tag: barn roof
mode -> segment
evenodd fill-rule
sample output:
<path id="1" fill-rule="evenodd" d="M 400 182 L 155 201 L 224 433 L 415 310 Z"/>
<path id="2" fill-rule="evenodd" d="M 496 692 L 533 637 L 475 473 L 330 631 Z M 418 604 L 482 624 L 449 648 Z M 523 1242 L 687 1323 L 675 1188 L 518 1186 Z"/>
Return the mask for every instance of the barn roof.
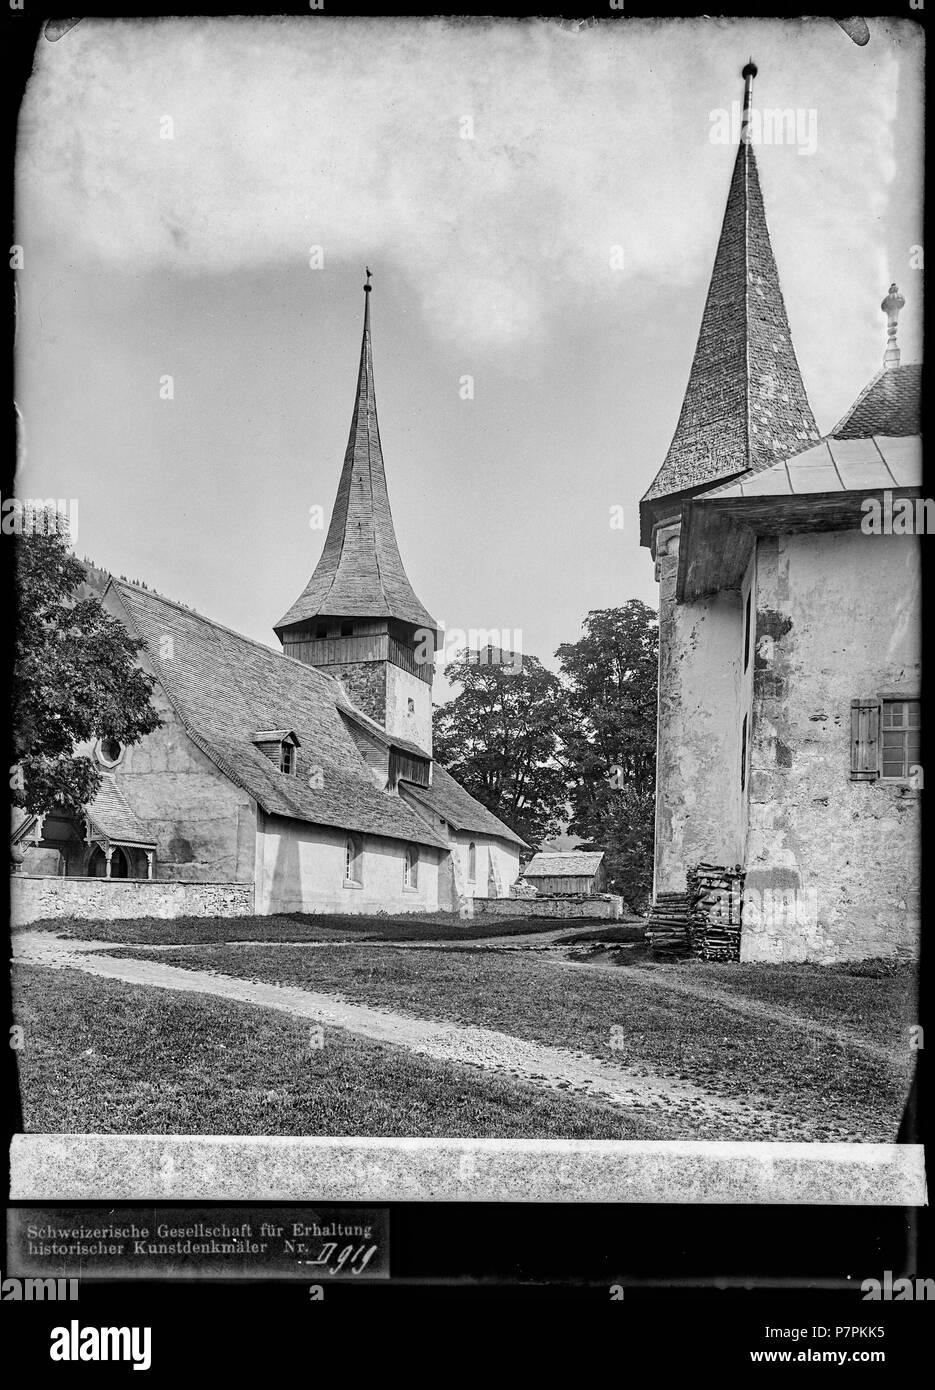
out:
<path id="1" fill-rule="evenodd" d="M 231 781 L 245 790 L 269 814 L 447 848 L 447 841 L 429 827 L 404 800 L 377 789 L 341 713 L 348 700 L 339 682 L 320 671 L 247 638 L 149 590 L 113 580 L 110 587 L 118 596 L 131 630 L 143 640 L 154 669 L 183 726 L 200 749 Z M 256 730 L 294 729 L 303 752 L 297 775 L 284 774 L 255 745 Z M 321 768 L 321 787 L 309 785 L 308 769 Z"/>
<path id="2" fill-rule="evenodd" d="M 370 284 L 365 285 L 365 311 L 357 390 L 349 437 L 334 507 L 321 557 L 304 591 L 275 627 L 279 637 L 287 627 L 322 615 L 353 618 L 392 618 L 437 632 L 436 622 L 415 595 L 400 556 L 389 501 L 377 416 L 373 371 L 370 317 Z"/>
<path id="3" fill-rule="evenodd" d="M 472 796 L 438 763 L 433 763 L 432 782 L 430 788 L 408 782 L 401 783 L 405 788 L 406 794 L 445 820 L 456 829 L 500 838 L 525 847 L 526 842 Z"/>
<path id="4" fill-rule="evenodd" d="M 524 870 L 524 877 L 584 877 L 592 875 L 596 872 L 604 858 L 603 851 L 572 851 L 563 853 L 541 852 L 536 854 Z"/>
<path id="5" fill-rule="evenodd" d="M 747 470 L 763 470 L 820 438 L 795 355 L 766 218 L 753 144 L 748 127 L 752 112 L 752 81 L 757 69 L 751 64 L 744 69 L 745 85 L 743 122 L 721 230 L 692 365 L 675 433 L 662 465 L 641 502 L 641 544 L 650 544 L 653 522 L 662 515 L 662 500 L 687 494 Z"/>

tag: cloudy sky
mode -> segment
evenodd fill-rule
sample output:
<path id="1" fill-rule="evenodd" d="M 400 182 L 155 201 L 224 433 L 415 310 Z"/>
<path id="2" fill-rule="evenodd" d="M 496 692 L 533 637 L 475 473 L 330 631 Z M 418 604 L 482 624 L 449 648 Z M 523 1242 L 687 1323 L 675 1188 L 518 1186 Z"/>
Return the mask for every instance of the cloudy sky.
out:
<path id="1" fill-rule="evenodd" d="M 757 106 L 797 112 L 799 137 L 757 149 L 767 213 L 799 361 L 820 429 L 829 430 L 881 363 L 885 333 L 879 302 L 893 279 L 907 297 L 899 328 L 904 361 L 919 359 L 921 339 L 921 41 L 910 22 L 871 21 L 871 43 L 860 49 L 831 21 L 616 21 L 576 29 L 555 23 L 340 20 L 84 21 L 56 42 L 40 41 L 19 129 L 17 240 L 21 245 L 17 398 L 24 426 L 18 494 L 78 500 L 78 552 L 263 641 L 306 583 L 325 536 L 309 524 L 314 506 L 330 513 L 347 438 L 359 355 L 364 263 L 371 265 L 376 386 L 390 493 L 403 558 L 418 596 L 448 628 L 520 631 L 522 648 L 550 662 L 558 643 L 576 638 L 587 610 L 656 596 L 651 558 L 639 548 L 637 505 L 670 443 L 690 365 L 735 152 L 719 135 L 741 91 L 740 67 L 755 57 Z M 611 509 L 623 507 L 624 528 L 611 528 Z"/>

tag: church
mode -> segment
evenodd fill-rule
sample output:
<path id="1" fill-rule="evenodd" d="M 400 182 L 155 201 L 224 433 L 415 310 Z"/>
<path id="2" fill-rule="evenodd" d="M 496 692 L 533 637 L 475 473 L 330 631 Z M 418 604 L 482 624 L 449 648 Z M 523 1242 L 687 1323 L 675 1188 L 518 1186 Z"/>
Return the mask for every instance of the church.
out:
<path id="1" fill-rule="evenodd" d="M 921 366 L 901 363 L 896 322 L 904 301 L 894 283 L 882 302 L 888 333 L 881 370 L 861 389 L 842 420 L 823 438 L 816 426 L 795 353 L 770 240 L 750 126 L 755 65 L 746 66 L 740 139 L 688 384 L 670 448 L 640 504 L 641 543 L 652 551 L 659 590 L 659 675 L 653 908 L 648 933 L 654 945 L 691 949 L 701 956 L 772 962 L 914 957 L 919 949 L 921 770 L 921 536 L 904 518 L 918 514 L 922 483 L 920 420 Z"/>
<path id="2" fill-rule="evenodd" d="M 82 817 L 25 816 L 14 832 L 13 920 L 73 914 L 92 917 L 450 911 L 470 917 L 474 898 L 507 897 L 518 873 L 522 839 L 465 791 L 432 757 L 432 685 L 439 629 L 412 589 L 399 553 L 388 495 L 374 391 L 368 271 L 360 363 L 349 439 L 324 549 L 308 584 L 274 629 L 283 651 L 257 643 L 147 589 L 89 569 L 88 588 L 101 590 L 103 603 L 142 643 L 139 662 L 155 681 L 153 699 L 163 726 L 131 747 L 104 740 L 85 750 L 103 771 L 103 788 Z"/>

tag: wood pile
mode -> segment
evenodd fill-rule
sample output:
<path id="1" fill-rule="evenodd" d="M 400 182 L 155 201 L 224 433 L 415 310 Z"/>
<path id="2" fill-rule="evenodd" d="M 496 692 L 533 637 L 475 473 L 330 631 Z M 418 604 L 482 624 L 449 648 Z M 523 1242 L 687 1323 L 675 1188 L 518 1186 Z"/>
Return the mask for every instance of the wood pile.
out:
<path id="1" fill-rule="evenodd" d="M 688 893 L 660 892 L 655 897 L 647 922 L 646 937 L 654 953 L 671 954 L 687 954 L 691 949 L 690 928 L 690 899 Z"/>
<path id="2" fill-rule="evenodd" d="M 743 875 L 739 867 L 727 867 L 701 863 L 688 869 L 689 925 L 690 948 L 693 954 L 703 960 L 740 960 L 740 951 Z"/>

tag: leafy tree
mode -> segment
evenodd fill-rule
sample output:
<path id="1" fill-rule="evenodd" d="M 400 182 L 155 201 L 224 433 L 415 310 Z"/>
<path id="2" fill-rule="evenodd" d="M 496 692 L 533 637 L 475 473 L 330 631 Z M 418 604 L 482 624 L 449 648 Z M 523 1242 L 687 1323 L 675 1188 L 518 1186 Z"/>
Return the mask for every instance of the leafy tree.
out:
<path id="1" fill-rule="evenodd" d="M 142 642 L 132 637 L 121 622 L 107 613 L 96 596 L 78 598 L 76 592 L 84 577 L 83 565 L 68 549 L 67 530 L 52 510 L 35 514 L 16 540 L 17 613 L 15 627 L 12 708 L 14 770 L 11 781 L 13 803 L 31 812 L 63 811 L 76 814 L 93 799 L 101 783 L 101 773 L 88 756 L 75 752 L 76 746 L 101 737 L 132 745 L 162 724 L 150 701 L 154 681 L 134 663 Z"/>
<path id="2" fill-rule="evenodd" d="M 446 666 L 447 677 L 462 690 L 449 703 L 435 707 L 433 737 L 436 758 L 464 788 L 534 848 L 555 831 L 568 806 L 560 755 L 566 722 L 566 698 L 560 682 L 537 658 L 523 654 L 520 666 L 516 655 L 488 648 L 481 652 L 462 650 Z"/>
<path id="3" fill-rule="evenodd" d="M 654 819 L 658 630 L 655 612 L 640 600 L 631 600 L 621 607 L 588 612 L 579 641 L 561 645 L 557 651 L 573 717 L 564 750 L 572 808 L 569 832 L 582 837 L 585 848 L 604 849 L 610 886 L 635 909 L 644 906 L 651 891 Z"/>

